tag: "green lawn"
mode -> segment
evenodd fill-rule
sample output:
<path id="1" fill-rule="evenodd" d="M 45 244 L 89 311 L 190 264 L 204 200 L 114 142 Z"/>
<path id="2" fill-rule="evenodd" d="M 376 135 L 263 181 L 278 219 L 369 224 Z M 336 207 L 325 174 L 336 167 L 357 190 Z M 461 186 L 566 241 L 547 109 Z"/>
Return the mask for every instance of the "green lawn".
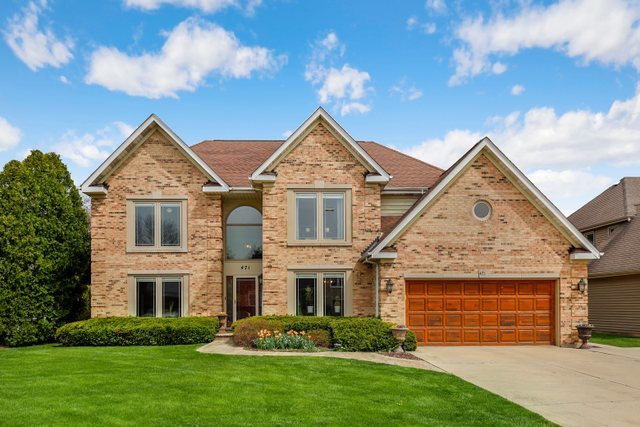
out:
<path id="1" fill-rule="evenodd" d="M 116 425 L 358 425 L 549 425 L 545 419 L 517 405 L 451 375 L 414 369 L 328 358 L 223 356 L 197 353 L 194 346 L 148 347 L 69 348 L 49 345 L 17 349 L 0 349 L 0 424 L 21 425 L 103 424 Z"/>
<path id="2" fill-rule="evenodd" d="M 594 332 L 590 341 L 591 343 L 595 343 L 608 345 L 620 347 L 640 347 L 640 337 L 627 337 L 610 334 Z"/>

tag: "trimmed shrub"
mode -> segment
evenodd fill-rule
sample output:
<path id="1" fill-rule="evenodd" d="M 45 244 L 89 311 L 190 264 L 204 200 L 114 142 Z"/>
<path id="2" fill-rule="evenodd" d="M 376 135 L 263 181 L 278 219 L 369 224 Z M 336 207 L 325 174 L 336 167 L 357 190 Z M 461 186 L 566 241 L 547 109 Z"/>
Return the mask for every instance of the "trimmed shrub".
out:
<path id="1" fill-rule="evenodd" d="M 416 336 L 414 332 L 409 330 L 410 331 L 407 331 L 406 337 L 402 347 L 406 351 L 415 351 L 417 348 L 417 340 Z"/>
<path id="2" fill-rule="evenodd" d="M 56 340 L 64 346 L 121 346 L 144 345 L 171 345 L 204 343 L 213 341 L 219 326 L 218 318 L 202 317 L 161 318 L 119 317 L 111 317 L 109 318 L 98 318 L 66 324 L 58 329 L 56 333 Z"/>
<path id="3" fill-rule="evenodd" d="M 341 349 L 348 351 L 390 351 L 397 347 L 398 344 L 391 331 L 391 325 L 388 323 L 376 318 L 345 318 L 343 319 L 337 319 L 332 322 L 333 338 L 335 344 L 339 344 Z"/>
<path id="4" fill-rule="evenodd" d="M 232 326 L 234 330 L 233 339 L 235 345 L 240 346 L 247 347 L 251 346 L 254 340 L 258 338 L 258 333 L 262 330 L 267 330 L 272 331 L 276 330 L 283 331 L 283 324 L 278 320 L 269 316 L 256 316 L 254 317 L 250 317 L 234 322 Z"/>
<path id="5" fill-rule="evenodd" d="M 327 348 L 331 346 L 331 340 L 330 333 L 323 329 L 316 329 L 312 330 L 306 331 L 306 336 L 318 347 L 322 347 Z"/>

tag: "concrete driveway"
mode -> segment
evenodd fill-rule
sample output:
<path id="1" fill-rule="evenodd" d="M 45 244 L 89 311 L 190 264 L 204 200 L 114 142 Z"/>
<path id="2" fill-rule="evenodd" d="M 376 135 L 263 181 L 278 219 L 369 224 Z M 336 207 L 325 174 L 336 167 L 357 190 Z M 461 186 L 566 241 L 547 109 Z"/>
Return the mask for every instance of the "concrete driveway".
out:
<path id="1" fill-rule="evenodd" d="M 416 354 L 428 362 L 446 371 L 519 404 L 559 424 L 569 426 L 605 426 L 640 425 L 640 348 L 620 348 L 604 346 L 590 350 L 567 349 L 550 346 L 516 346 L 512 347 L 419 347 Z"/>

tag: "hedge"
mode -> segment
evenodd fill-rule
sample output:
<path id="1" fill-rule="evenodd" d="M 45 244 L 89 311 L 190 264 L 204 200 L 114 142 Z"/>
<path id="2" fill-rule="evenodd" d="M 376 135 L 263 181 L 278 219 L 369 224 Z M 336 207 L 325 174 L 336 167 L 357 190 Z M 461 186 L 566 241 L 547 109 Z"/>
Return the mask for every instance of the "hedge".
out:
<path id="1" fill-rule="evenodd" d="M 347 351 L 389 351 L 397 347 L 398 343 L 393 337 L 391 331 L 391 324 L 376 318 L 356 317 L 322 317 L 300 316 L 275 316 L 257 316 L 243 319 L 234 323 L 234 344 L 241 346 L 250 346 L 260 330 L 265 329 L 285 332 L 290 330 L 310 332 L 316 330 L 322 330 L 327 332 L 327 336 L 320 339 L 323 343 L 315 343 L 322 346 L 326 341 L 330 344 L 337 344 L 339 349 Z"/>
<path id="2" fill-rule="evenodd" d="M 66 324 L 58 329 L 56 333 L 56 341 L 65 346 L 121 346 L 144 345 L 170 345 L 204 343 L 213 341 L 219 326 L 218 318 L 202 317 L 161 318 L 123 317 L 111 317 L 109 318 L 98 318 Z"/>
<path id="3" fill-rule="evenodd" d="M 414 332 L 409 330 L 406 335 L 405 341 L 402 346 L 405 351 L 415 351 L 417 348 L 417 340 L 416 336 Z"/>

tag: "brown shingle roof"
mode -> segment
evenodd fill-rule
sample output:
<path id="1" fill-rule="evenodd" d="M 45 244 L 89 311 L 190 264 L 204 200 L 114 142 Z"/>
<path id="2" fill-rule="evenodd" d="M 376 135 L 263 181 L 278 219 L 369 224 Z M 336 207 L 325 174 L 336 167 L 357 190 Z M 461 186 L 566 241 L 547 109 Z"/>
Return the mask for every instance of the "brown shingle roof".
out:
<path id="1" fill-rule="evenodd" d="M 625 177 L 618 183 L 610 187 L 568 217 L 568 218 L 579 230 L 584 231 L 602 225 L 622 220 L 636 215 L 636 206 L 640 204 L 640 177 Z"/>
<path id="2" fill-rule="evenodd" d="M 640 271 L 640 217 L 636 216 L 629 222 L 619 225 L 620 230 L 616 230 L 615 234 L 603 249 L 604 255 L 598 260 L 592 261 L 589 265 L 589 276 L 596 276 L 615 275 Z"/>
<path id="3" fill-rule="evenodd" d="M 207 140 L 193 146 L 192 148 L 229 186 L 242 187 L 250 186 L 249 176 L 285 141 L 279 140 Z M 444 170 L 372 141 L 358 141 L 359 145 L 384 169 L 393 176 L 386 188 L 431 188 L 441 175 Z"/>

